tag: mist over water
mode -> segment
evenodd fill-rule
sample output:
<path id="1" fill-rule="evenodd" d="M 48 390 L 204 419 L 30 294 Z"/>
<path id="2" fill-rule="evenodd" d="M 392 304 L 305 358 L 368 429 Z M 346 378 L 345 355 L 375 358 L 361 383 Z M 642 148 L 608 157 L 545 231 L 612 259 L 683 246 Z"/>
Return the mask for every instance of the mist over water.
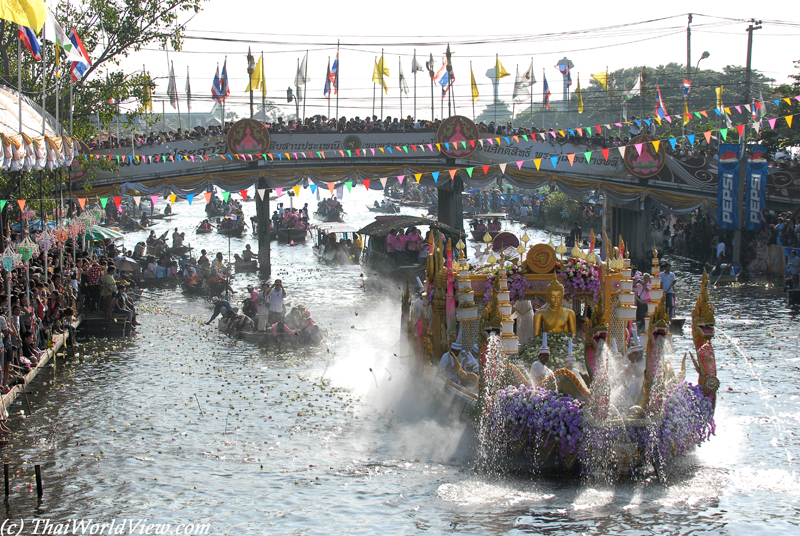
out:
<path id="1" fill-rule="evenodd" d="M 317 265 L 308 246 L 273 245 L 273 275 L 282 278 L 292 304 L 305 303 L 328 335 L 322 347 L 273 353 L 227 337 L 200 322 L 209 319 L 212 309 L 207 299 L 186 297 L 179 290 L 149 291 L 139 303 L 143 325 L 131 341 L 84 342 L 79 360 L 58 363 L 58 374 L 37 377 L 29 395 L 35 413 L 24 421 L 18 415 L 25 402 L 11 406 L 12 443 L 1 452 L 15 475 L 5 513 L 6 518 L 146 518 L 151 522 L 212 523 L 211 534 L 499 534 L 797 534 L 799 430 L 800 425 L 797 342 L 800 331 L 795 313 L 785 308 L 778 290 L 759 279 L 741 287 L 710 290 L 717 316 L 716 354 L 721 385 L 716 410 L 717 435 L 670 468 L 666 485 L 651 477 L 628 479 L 496 473 L 478 464 L 479 446 L 473 424 L 414 376 L 411 358 L 400 346 L 400 289 L 384 285 L 379 292 L 362 286 L 370 276 L 358 266 L 330 267 Z M 202 204 L 178 203 L 174 220 L 157 225 L 157 234 L 178 225 L 193 246 L 227 254 L 228 240 L 216 235 L 194 236 L 193 229 L 204 214 Z M 699 275 L 678 264 L 678 314 L 688 317 L 697 295 Z M 348 222 L 358 226 L 372 220 L 364 207 L 379 195 L 356 188 L 343 198 Z M 673 338 L 673 365 L 677 371 L 684 351 L 693 350 L 687 321 L 686 336 Z M 33 463 L 43 464 L 45 496 L 39 505 L 33 488 Z M 236 275 L 237 305 L 246 284 L 260 282 L 256 275 Z M 239 252 L 256 238 L 231 239 L 231 253 Z M 127 235 L 126 247 L 144 239 L 144 233 Z M 247 219 L 256 210 L 253 203 L 244 203 Z M 315 207 L 312 197 L 304 192 L 299 200 Z M 690 364 L 686 379 L 697 381 Z"/>

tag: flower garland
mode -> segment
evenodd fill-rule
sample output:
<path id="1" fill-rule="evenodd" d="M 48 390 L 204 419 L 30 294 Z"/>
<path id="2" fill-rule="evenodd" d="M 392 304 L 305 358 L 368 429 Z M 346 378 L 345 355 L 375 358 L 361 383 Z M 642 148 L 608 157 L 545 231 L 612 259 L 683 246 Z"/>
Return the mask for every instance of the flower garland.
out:
<path id="1" fill-rule="evenodd" d="M 664 405 L 664 418 L 659 437 L 659 446 L 662 459 L 666 460 L 670 457 L 684 454 L 691 446 L 700 444 L 714 434 L 715 426 L 711 399 L 704 395 L 700 386 L 685 382 L 671 386 L 667 393 Z"/>
<path id="2" fill-rule="evenodd" d="M 548 333 L 548 346 L 551 350 L 550 359 L 547 365 L 551 370 L 556 370 L 564 367 L 564 358 L 567 354 L 569 341 L 572 340 L 573 344 L 573 354 L 578 362 L 584 362 L 585 352 L 585 343 L 580 338 L 565 334 Z M 519 357 L 528 367 L 537 360 L 542 341 L 542 335 L 532 337 L 529 343 L 521 346 L 519 350 Z"/>
<path id="3" fill-rule="evenodd" d="M 547 447 L 551 441 L 556 441 L 560 456 L 566 457 L 577 452 L 583 439 L 582 422 L 582 403 L 567 395 L 537 387 L 519 386 L 510 386 L 498 391 L 490 422 L 496 432 L 504 432 L 511 441 L 527 440 L 539 447 Z"/>
<path id="4" fill-rule="evenodd" d="M 565 290 L 565 298 L 569 300 L 584 295 L 592 295 L 593 302 L 597 303 L 601 289 L 600 284 L 600 278 L 597 270 L 594 264 L 575 257 L 563 261 L 558 274 L 559 279 L 563 282 Z"/>

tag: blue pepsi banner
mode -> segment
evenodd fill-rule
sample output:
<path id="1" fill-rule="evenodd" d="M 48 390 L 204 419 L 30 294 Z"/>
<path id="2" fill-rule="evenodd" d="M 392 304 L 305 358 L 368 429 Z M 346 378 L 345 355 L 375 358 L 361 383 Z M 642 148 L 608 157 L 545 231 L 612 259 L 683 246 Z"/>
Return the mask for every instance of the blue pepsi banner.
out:
<path id="1" fill-rule="evenodd" d="M 719 144 L 719 164 L 718 171 L 719 175 L 718 188 L 718 228 L 724 230 L 735 230 L 739 229 L 738 202 L 739 165 L 740 146 L 736 144 Z"/>
<path id="2" fill-rule="evenodd" d="M 758 145 L 749 145 L 747 149 L 749 154 L 747 161 L 747 179 L 745 193 L 745 229 L 751 231 L 762 229 L 762 221 L 761 214 L 766 208 L 766 189 L 768 169 L 768 164 L 762 148 Z"/>

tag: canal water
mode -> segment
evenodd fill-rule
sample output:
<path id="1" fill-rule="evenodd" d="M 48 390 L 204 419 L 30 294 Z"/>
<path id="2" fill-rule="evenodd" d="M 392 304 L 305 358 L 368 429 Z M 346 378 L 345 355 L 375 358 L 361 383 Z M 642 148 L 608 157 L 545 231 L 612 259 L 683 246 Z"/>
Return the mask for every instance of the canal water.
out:
<path id="1" fill-rule="evenodd" d="M 273 245 L 273 275 L 283 280 L 291 304 L 305 303 L 328 334 L 323 347 L 275 354 L 226 337 L 205 324 L 212 310 L 207 298 L 186 297 L 178 290 L 147 291 L 139 303 L 141 325 L 132 341 L 82 341 L 78 358 L 57 362 L 57 372 L 38 377 L 29 397 L 34 413 L 29 416 L 22 400 L 11 407 L 11 444 L 1 451 L 14 476 L 4 513 L 7 519 L 30 519 L 45 518 L 58 522 L 78 518 L 109 522 L 113 519 L 146 519 L 149 523 L 211 523 L 210 534 L 748 534 L 797 534 L 800 488 L 797 476 L 800 367 L 797 313 L 786 308 L 775 283 L 761 278 L 737 288 L 719 287 L 710 291 L 717 318 L 716 353 L 721 384 L 716 411 L 717 433 L 710 441 L 669 469 L 666 485 L 653 477 L 609 479 L 503 474 L 476 467 L 476 442 L 471 427 L 407 380 L 408 359 L 399 353 L 399 290 L 394 288 L 373 289 L 359 266 L 329 267 L 316 264 L 309 245 Z M 194 247 L 228 253 L 228 240 L 215 234 L 195 237 L 193 230 L 204 214 L 202 202 L 193 206 L 177 203 L 172 221 L 159 223 L 157 233 L 179 226 Z M 678 315 L 688 317 L 698 292 L 698 268 L 678 262 Z M 372 220 L 365 206 L 380 195 L 357 188 L 343 197 L 348 222 L 358 226 Z M 41 502 L 36 497 L 32 464 L 42 464 L 45 492 Z M 234 282 L 237 304 L 247 283 L 259 284 L 256 275 L 237 275 Z M 673 341 L 677 357 L 692 348 L 687 332 Z M 229 241 L 232 254 L 257 242 L 249 237 Z M 316 201 L 305 190 L 299 199 L 315 209 Z M 128 234 L 129 249 L 145 234 Z M 252 202 L 244 204 L 247 219 L 256 210 Z"/>

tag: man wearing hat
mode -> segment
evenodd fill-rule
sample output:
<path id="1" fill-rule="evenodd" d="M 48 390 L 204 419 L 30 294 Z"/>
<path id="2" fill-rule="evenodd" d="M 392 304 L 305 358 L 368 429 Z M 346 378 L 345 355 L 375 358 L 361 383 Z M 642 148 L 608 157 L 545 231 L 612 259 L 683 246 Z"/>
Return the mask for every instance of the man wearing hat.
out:
<path id="1" fill-rule="evenodd" d="M 624 369 L 620 375 L 620 381 L 624 389 L 624 395 L 629 406 L 638 405 L 642 394 L 646 364 L 644 357 L 642 345 L 635 325 L 633 325 L 631 331 L 629 345 L 626 355 L 629 362 L 628 366 Z"/>
<path id="2" fill-rule="evenodd" d="M 226 312 L 233 309 L 229 302 L 226 300 L 222 300 L 218 297 L 215 296 L 212 300 L 212 304 L 214 304 L 214 310 L 211 319 L 205 324 L 208 325 L 218 316 L 223 313 L 222 309 L 224 308 Z"/>
<path id="3" fill-rule="evenodd" d="M 533 364 L 530 371 L 530 374 L 534 381 L 534 384 L 538 384 L 552 374 L 552 371 L 545 365 L 548 363 L 550 356 L 550 350 L 547 344 L 547 333 L 545 332 L 542 337 L 542 345 L 539 351 L 537 360 Z"/>
<path id="4" fill-rule="evenodd" d="M 462 349 L 462 345 L 460 341 L 460 332 L 459 337 L 450 343 L 450 348 L 447 352 L 443 354 L 440 360 L 439 371 L 442 373 L 452 381 L 458 383 L 458 379 L 456 373 L 455 361 Z M 454 331 L 451 335 L 451 339 L 456 336 Z"/>
<path id="5" fill-rule="evenodd" d="M 477 343 L 474 343 L 472 347 L 471 351 L 467 350 L 463 351 L 461 355 L 461 367 L 466 373 L 478 374 L 479 370 L 479 363 L 478 358 L 480 355 L 480 349 Z"/>

